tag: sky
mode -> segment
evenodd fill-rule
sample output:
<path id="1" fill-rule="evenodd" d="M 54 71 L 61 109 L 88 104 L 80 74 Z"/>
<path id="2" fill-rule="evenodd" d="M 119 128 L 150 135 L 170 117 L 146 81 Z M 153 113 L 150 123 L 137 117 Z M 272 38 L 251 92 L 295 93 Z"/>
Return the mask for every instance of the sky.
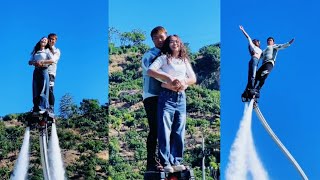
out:
<path id="1" fill-rule="evenodd" d="M 43 37 L 54 31 L 58 36 L 56 46 L 61 50 L 61 55 L 58 65 L 55 87 L 55 95 L 56 99 L 55 108 L 57 113 L 59 106 L 59 102 L 62 96 L 69 92 L 73 96 L 74 102 L 78 105 L 84 99 L 98 99 L 101 105 L 107 103 L 108 83 L 108 50 L 107 46 L 108 40 L 107 32 L 108 22 L 108 3 L 106 0 L 86 1 L 64 1 L 60 0 L 52 1 L 43 1 L 35 0 L 31 2 L 20 0 L 13 0 L 2 4 L 0 8 L 0 18 L 1 58 L 3 63 L 0 67 L 0 80 L 1 84 L 0 93 L 0 117 L 12 113 L 20 113 L 30 111 L 33 106 L 32 99 L 32 79 L 33 67 L 27 64 L 34 46 Z"/>
<path id="2" fill-rule="evenodd" d="M 295 38 L 294 43 L 286 49 L 279 51 L 275 66 L 262 88 L 259 103 L 260 109 L 271 128 L 293 156 L 310 179 L 319 179 L 320 146 L 318 140 L 320 123 L 318 114 L 320 97 L 318 92 L 320 91 L 318 70 L 320 63 L 317 55 L 320 29 L 319 25 L 315 23 L 320 15 L 319 8 L 320 4 L 316 1 L 310 1 L 306 3 L 296 0 L 285 0 L 281 1 L 271 0 L 267 2 L 252 0 L 243 1 L 231 0 L 226 0 L 221 2 L 221 144 L 221 157 L 222 179 L 225 179 L 224 175 L 231 146 L 235 138 L 244 109 L 244 105 L 241 101 L 241 95 L 247 83 L 248 63 L 250 59 L 248 51 L 248 41 L 239 29 L 239 25 L 243 25 L 248 34 L 253 38 L 260 39 L 262 49 L 266 48 L 266 39 L 270 36 L 274 37 L 276 43 L 287 43 L 291 38 Z M 294 180 L 301 180 L 300 176 L 292 164 L 273 141 L 254 113 L 252 123 L 253 136 L 257 151 L 262 162 L 271 180 L 277 180 L 287 179 Z"/>
<path id="3" fill-rule="evenodd" d="M 140 29 L 146 33 L 146 39 L 145 43 L 153 48 L 153 44 L 150 35 L 151 30 L 156 26 L 160 25 L 166 28 L 169 34 L 176 34 L 180 36 L 183 42 L 190 44 L 191 51 L 194 52 L 198 51 L 203 46 L 220 42 L 220 0 L 204 0 L 200 1 L 186 0 L 169 0 L 155 1 L 143 0 L 135 1 L 113 0 L 109 0 L 109 27 L 113 27 L 117 29 L 121 32 L 130 32 L 135 29 Z"/>

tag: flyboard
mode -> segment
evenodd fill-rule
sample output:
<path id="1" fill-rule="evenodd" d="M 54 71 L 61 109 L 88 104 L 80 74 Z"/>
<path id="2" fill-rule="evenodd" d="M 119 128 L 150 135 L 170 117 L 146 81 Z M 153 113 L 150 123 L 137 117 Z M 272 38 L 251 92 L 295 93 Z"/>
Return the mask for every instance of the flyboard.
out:
<path id="1" fill-rule="evenodd" d="M 144 180 L 195 180 L 194 174 L 192 169 L 191 168 L 186 166 L 186 169 L 182 171 L 168 172 L 164 172 L 163 170 L 153 171 L 146 171 L 144 174 Z"/>
<path id="2" fill-rule="evenodd" d="M 252 92 L 246 91 L 242 94 L 241 99 L 242 97 L 242 102 L 247 102 L 254 101 L 253 107 L 259 119 L 263 126 L 269 134 L 274 141 L 287 157 L 295 167 L 298 171 L 301 176 L 304 180 L 308 180 L 308 178 L 298 163 L 291 154 L 282 143 L 278 137 L 275 134 L 271 128 L 268 124 L 259 108 L 258 103 L 258 99 L 260 98 L 260 94 L 256 92 Z"/>
<path id="3" fill-rule="evenodd" d="M 304 180 L 308 180 L 308 178 L 304 172 L 303 170 L 298 163 L 291 154 L 282 143 L 278 137 L 276 135 L 268 124 L 260 110 L 257 102 L 254 102 L 254 103 L 253 107 L 260 121 L 266 130 L 272 138 L 274 141 L 287 157 L 295 167 L 297 169 L 301 176 Z"/>
<path id="4" fill-rule="evenodd" d="M 48 131 L 48 127 L 52 125 L 52 123 L 55 123 L 55 119 L 53 115 L 47 111 L 42 114 L 38 113 L 34 113 L 30 112 L 28 119 L 28 126 L 33 129 L 35 129 L 34 128 L 39 130 L 40 153 L 41 157 L 41 163 L 43 171 L 43 175 L 45 180 L 51 180 L 50 174 L 50 170 L 48 156 L 48 140 L 49 136 Z"/>

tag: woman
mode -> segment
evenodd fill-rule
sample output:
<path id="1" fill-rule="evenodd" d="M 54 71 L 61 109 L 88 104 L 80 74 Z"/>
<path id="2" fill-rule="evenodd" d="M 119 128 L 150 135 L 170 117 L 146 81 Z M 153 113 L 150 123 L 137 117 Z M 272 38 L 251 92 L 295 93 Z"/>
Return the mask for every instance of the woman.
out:
<path id="1" fill-rule="evenodd" d="M 33 114 L 35 115 L 42 114 L 46 111 L 49 106 L 48 101 L 49 85 L 48 64 L 49 66 L 52 62 L 53 64 L 52 56 L 49 52 L 49 50 L 52 52 L 54 51 L 52 49 L 46 49 L 46 46 L 49 40 L 45 37 L 43 37 L 34 47 L 33 51 L 31 53 L 31 57 L 28 63 L 30 65 L 36 66 L 33 72 L 33 80 L 32 84 L 33 96 Z"/>
<path id="2" fill-rule="evenodd" d="M 256 39 L 251 40 L 250 36 L 247 34 L 242 25 L 239 26 L 240 29 L 248 40 L 249 41 L 249 45 L 248 47 L 251 58 L 249 62 L 248 75 L 248 81 L 245 92 L 249 91 L 251 94 L 252 96 L 255 92 L 254 87 L 255 79 L 258 63 L 262 53 L 262 51 L 260 48 L 260 41 Z"/>
<path id="3" fill-rule="evenodd" d="M 164 166 L 163 170 L 166 172 L 171 172 L 185 170 L 185 166 L 181 164 L 183 159 L 186 118 L 186 97 L 185 90 L 187 86 L 196 83 L 196 77 L 190 63 L 186 49 L 180 39 L 177 35 L 171 35 L 166 39 L 162 48 L 162 55 L 155 60 L 150 66 L 148 71 L 148 75 L 155 78 L 160 79 L 163 81 L 158 101 L 158 133 L 159 151 L 160 163 Z"/>

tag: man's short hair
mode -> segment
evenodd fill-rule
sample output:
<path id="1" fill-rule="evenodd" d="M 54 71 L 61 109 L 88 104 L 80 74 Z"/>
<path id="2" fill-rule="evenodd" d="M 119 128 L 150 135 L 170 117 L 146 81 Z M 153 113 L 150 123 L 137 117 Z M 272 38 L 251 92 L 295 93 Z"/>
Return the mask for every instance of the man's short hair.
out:
<path id="1" fill-rule="evenodd" d="M 274 38 L 273 37 L 269 37 L 268 36 L 267 41 L 272 40 L 274 41 Z"/>
<path id="2" fill-rule="evenodd" d="M 53 37 L 55 37 L 57 40 L 58 38 L 57 34 L 53 33 L 51 33 L 48 35 L 48 38 Z"/>
<path id="3" fill-rule="evenodd" d="M 152 30 L 150 36 L 151 34 L 151 38 L 153 38 L 154 35 L 164 33 L 166 34 L 167 32 L 165 28 L 161 26 L 158 26 L 156 27 Z"/>

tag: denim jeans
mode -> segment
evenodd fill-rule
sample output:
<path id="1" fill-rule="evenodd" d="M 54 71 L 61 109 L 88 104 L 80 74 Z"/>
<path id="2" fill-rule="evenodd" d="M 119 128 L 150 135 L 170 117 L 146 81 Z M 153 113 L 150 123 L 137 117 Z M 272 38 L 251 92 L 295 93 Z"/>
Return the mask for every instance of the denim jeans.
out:
<path id="1" fill-rule="evenodd" d="M 49 105 L 48 101 L 49 95 L 49 77 L 47 68 L 35 68 L 33 74 L 32 91 L 33 89 L 33 105 L 34 103 L 33 111 L 39 111 L 48 109 Z"/>
<path id="2" fill-rule="evenodd" d="M 259 60 L 260 59 L 255 58 L 257 57 L 252 57 L 249 62 L 248 73 L 248 82 L 246 88 L 247 89 L 252 89 L 254 88 L 256 73 Z"/>
<path id="3" fill-rule="evenodd" d="M 159 96 L 158 105 L 158 134 L 159 152 L 159 156 L 161 164 L 165 166 L 170 165 L 180 165 L 183 159 L 184 146 L 184 142 L 186 122 L 186 97 L 185 92 L 176 92 L 166 89 L 162 89 Z"/>

